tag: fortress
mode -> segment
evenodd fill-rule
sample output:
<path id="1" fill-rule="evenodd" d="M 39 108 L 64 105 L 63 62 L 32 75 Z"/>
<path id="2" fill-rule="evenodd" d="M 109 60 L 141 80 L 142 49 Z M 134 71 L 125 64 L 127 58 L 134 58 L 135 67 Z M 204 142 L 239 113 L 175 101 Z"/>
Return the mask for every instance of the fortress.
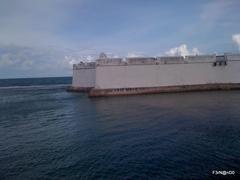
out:
<path id="1" fill-rule="evenodd" d="M 147 94 L 167 92 L 205 91 L 206 90 L 219 90 L 240 89 L 240 54 L 225 54 L 220 56 L 214 55 L 178 56 L 148 57 L 138 57 L 122 59 L 123 58 L 109 58 L 102 52 L 96 62 L 73 64 L 73 74 L 72 85 L 68 90 L 81 92 L 83 91 L 88 92 L 89 96 L 93 97 L 98 96 L 113 96 L 120 95 L 143 94 Z"/>

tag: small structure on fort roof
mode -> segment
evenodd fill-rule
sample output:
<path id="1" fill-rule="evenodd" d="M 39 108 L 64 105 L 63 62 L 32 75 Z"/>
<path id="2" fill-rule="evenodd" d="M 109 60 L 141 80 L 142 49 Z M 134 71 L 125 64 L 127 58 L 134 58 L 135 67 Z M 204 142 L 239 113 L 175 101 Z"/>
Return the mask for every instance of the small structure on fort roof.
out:
<path id="1" fill-rule="evenodd" d="M 81 69 L 94 68 L 95 68 L 96 63 L 94 62 L 83 62 L 81 61 L 80 63 L 76 64 L 73 65 L 73 70 Z"/>
<path id="2" fill-rule="evenodd" d="M 106 54 L 102 52 L 101 54 L 100 52 L 99 59 L 107 59 L 107 55 Z"/>
<path id="3" fill-rule="evenodd" d="M 122 58 L 108 58 L 106 54 L 104 53 L 100 53 L 99 57 L 96 61 L 96 65 L 120 65 L 122 62 Z"/>

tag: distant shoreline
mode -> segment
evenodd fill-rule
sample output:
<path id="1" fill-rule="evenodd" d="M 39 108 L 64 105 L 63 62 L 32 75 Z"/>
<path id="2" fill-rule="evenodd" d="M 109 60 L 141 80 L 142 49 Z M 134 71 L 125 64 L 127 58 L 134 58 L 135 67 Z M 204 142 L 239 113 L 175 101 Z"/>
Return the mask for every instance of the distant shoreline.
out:
<path id="1" fill-rule="evenodd" d="M 72 78 L 72 76 L 51 76 L 49 77 L 23 77 L 9 78 L 0 78 L 0 80 L 5 80 L 20 79 L 42 79 L 46 78 L 44 79 L 51 78 Z"/>

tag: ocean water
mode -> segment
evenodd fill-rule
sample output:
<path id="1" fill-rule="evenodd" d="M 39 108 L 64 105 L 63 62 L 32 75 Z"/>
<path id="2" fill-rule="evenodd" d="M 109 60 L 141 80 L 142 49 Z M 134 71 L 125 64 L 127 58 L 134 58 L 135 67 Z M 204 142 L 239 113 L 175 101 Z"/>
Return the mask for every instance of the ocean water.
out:
<path id="1" fill-rule="evenodd" d="M 212 175 L 212 170 L 235 170 L 235 175 L 230 177 L 236 177 L 240 171 L 240 91 L 221 91 L 149 95 L 121 97 L 89 98 L 83 93 L 72 93 L 66 92 L 67 85 L 71 82 L 71 78 L 42 78 L 37 79 L 26 79 L 0 80 L 0 179 L 109 179 L 204 179 L 222 177 L 222 175 Z"/>

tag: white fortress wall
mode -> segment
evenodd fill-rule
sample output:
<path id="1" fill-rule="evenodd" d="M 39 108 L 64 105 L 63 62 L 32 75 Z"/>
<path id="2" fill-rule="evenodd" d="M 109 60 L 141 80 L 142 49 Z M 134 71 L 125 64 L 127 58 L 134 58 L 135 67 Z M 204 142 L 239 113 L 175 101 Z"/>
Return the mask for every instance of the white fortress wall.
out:
<path id="1" fill-rule="evenodd" d="M 81 63 L 73 66 L 73 72 L 72 87 L 78 88 L 76 87 L 83 88 L 94 87 L 95 85 L 96 76 L 96 72 L 95 63 Z"/>
<path id="2" fill-rule="evenodd" d="M 212 55 L 196 55 L 186 56 L 185 58 L 185 62 L 192 63 L 202 63 L 215 62 L 216 60 L 216 55 L 214 54 Z"/>
<path id="3" fill-rule="evenodd" d="M 216 68 L 215 71 L 217 77 L 216 77 L 219 83 L 240 83 L 240 61 L 228 61 L 226 66 L 221 66 Z"/>
<path id="4" fill-rule="evenodd" d="M 182 56 L 164 56 L 160 57 L 157 57 L 157 62 L 160 64 L 175 64 L 184 63 L 184 57 Z"/>
<path id="5" fill-rule="evenodd" d="M 211 83 L 240 83 L 240 61 L 228 61 L 226 65 L 221 65 L 213 66 L 214 58 L 210 59 L 206 58 L 204 63 L 197 61 L 195 61 L 199 63 L 191 62 L 194 58 L 192 58 L 191 61 L 188 58 L 188 62 L 183 63 L 149 64 L 134 64 L 129 63 L 126 65 L 123 64 L 119 65 L 114 65 L 110 66 L 106 65 L 98 65 L 96 68 L 96 81 L 95 88 L 98 89 L 126 88 L 145 87 L 171 86 L 180 85 L 208 84 Z M 204 60 L 204 57 L 201 58 Z M 180 60 L 182 62 L 181 57 Z"/>
<path id="6" fill-rule="evenodd" d="M 226 53 L 224 54 L 227 60 L 232 61 L 236 61 L 240 60 L 240 54 L 236 54 Z"/>
<path id="7" fill-rule="evenodd" d="M 227 83 L 227 82 L 236 83 L 240 83 L 240 54 L 226 54 L 224 55 L 227 63 L 224 70 L 224 66 L 220 66 L 220 67 L 221 68 L 217 69 L 217 73 L 219 80 L 223 81 Z"/>

